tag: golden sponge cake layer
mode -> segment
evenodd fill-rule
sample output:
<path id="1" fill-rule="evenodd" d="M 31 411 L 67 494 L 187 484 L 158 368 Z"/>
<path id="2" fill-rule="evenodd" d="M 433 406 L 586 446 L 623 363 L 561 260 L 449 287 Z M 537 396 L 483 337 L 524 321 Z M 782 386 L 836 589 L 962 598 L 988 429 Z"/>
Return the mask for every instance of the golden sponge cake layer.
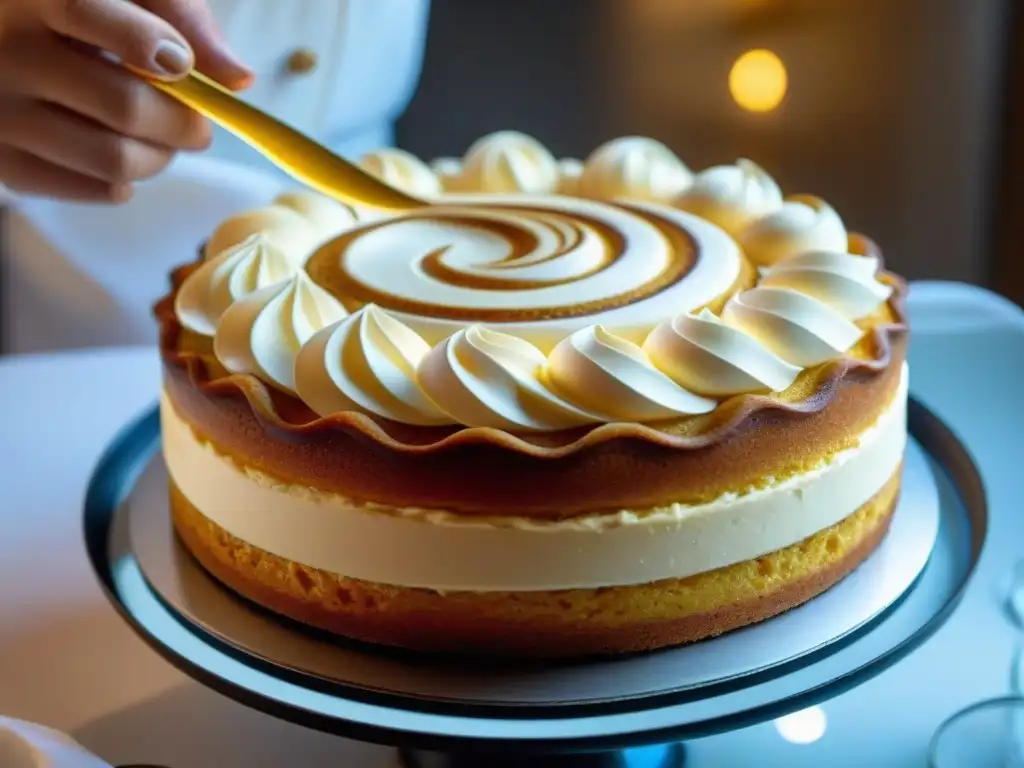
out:
<path id="1" fill-rule="evenodd" d="M 376 584 L 304 566 L 245 543 L 206 518 L 171 484 L 171 507 L 175 527 L 183 543 L 212 575 L 242 596 L 283 615 L 315 627 L 358 640 L 428 651 L 550 657 L 642 651 L 700 640 L 774 616 L 816 596 L 848 574 L 878 546 L 886 532 L 900 491 L 898 471 L 871 499 L 842 521 L 797 543 L 764 556 L 691 577 L 623 587 L 535 592 L 444 592 Z"/>

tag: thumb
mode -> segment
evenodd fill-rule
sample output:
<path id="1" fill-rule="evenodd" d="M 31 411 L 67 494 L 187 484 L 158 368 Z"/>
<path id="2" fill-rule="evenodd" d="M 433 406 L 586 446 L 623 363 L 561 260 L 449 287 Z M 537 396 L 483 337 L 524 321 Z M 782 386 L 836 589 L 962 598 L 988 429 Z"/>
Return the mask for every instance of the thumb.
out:
<path id="1" fill-rule="evenodd" d="M 211 78 L 232 89 L 246 88 L 254 78 L 253 72 L 233 53 L 224 38 L 205 0 L 137 0 L 137 3 L 168 22 L 188 41 L 194 54 L 196 69 Z"/>

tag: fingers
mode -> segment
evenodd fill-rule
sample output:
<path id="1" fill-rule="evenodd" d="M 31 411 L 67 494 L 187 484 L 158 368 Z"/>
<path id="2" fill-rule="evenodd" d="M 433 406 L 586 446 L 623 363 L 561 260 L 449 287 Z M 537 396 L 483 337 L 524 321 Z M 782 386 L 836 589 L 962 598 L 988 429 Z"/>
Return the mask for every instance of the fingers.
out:
<path id="1" fill-rule="evenodd" d="M 205 0 L 140 0 L 136 3 L 128 0 L 34 0 L 40 3 L 42 17 L 48 27 L 59 34 L 113 54 L 130 67 L 160 78 L 174 79 L 182 76 L 195 65 L 205 74 L 231 88 L 244 88 L 252 82 L 253 74 L 231 51 L 221 34 Z"/>
<path id="2" fill-rule="evenodd" d="M 138 0 L 139 4 L 170 23 L 188 40 L 194 53 L 196 69 L 232 89 L 246 88 L 253 80 L 253 73 L 232 52 L 220 32 L 212 13 L 204 0 Z"/>
<path id="3" fill-rule="evenodd" d="M 146 9 L 126 0 L 37 0 L 44 23 L 55 32 L 111 53 L 127 65 L 160 78 L 176 78 L 184 75 L 193 66 L 193 53 L 188 43 L 172 24 Z"/>
<path id="4" fill-rule="evenodd" d="M 172 150 L 122 135 L 60 108 L 43 102 L 27 101 L 0 103 L 0 145 L 35 156 L 51 164 L 102 182 L 119 185 L 153 176 L 165 167 L 173 157 Z"/>
<path id="5" fill-rule="evenodd" d="M 19 192 L 77 200 L 118 201 L 129 198 L 133 181 L 151 177 L 167 166 L 177 149 L 204 149 L 212 138 L 207 120 L 128 72 L 131 68 L 162 79 L 183 76 L 197 60 L 203 72 L 231 87 L 245 87 L 253 74 L 232 55 L 202 0 L 29 0 L 31 24 L 6 26 L 0 48 L 0 182 Z"/>
<path id="6" fill-rule="evenodd" d="M 132 189 L 130 185 L 104 182 L 55 165 L 32 155 L 9 147 L 0 147 L 0 180 L 13 191 L 22 194 L 50 197 L 83 202 L 123 202 L 131 197 Z"/>
<path id="7" fill-rule="evenodd" d="M 120 67 L 98 57 L 74 48 L 54 36 L 42 34 L 30 42 L 0 52 L 0 91 L 43 100 L 87 117 L 116 132 L 151 143 L 176 149 L 199 150 L 208 147 L 212 136 L 209 123 L 194 111 L 158 91 Z"/>

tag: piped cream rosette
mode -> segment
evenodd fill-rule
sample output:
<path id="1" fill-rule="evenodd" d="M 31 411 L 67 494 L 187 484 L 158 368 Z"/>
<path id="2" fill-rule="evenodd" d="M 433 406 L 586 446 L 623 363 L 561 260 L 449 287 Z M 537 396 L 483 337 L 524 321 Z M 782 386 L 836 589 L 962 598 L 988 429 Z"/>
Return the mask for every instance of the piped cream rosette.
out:
<path id="1" fill-rule="evenodd" d="M 212 234 L 205 245 L 204 253 L 207 258 L 214 257 L 258 234 L 293 261 L 301 264 L 319 245 L 364 220 L 374 218 L 371 211 L 358 211 L 352 207 L 308 191 L 293 191 L 280 194 L 270 205 L 260 209 L 241 212 L 225 220 Z"/>
<path id="2" fill-rule="evenodd" d="M 389 185 L 409 194 L 426 198 L 436 197 L 444 190 L 441 179 L 435 170 L 414 155 L 401 149 L 388 148 L 365 154 L 360 161 L 361 167 Z"/>
<path id="3" fill-rule="evenodd" d="M 615 139 L 600 146 L 589 156 L 581 169 L 575 188 L 576 194 L 599 199 L 612 199 L 621 198 L 667 203 L 691 185 L 693 179 L 691 171 L 671 150 L 661 143 L 646 137 L 631 136 Z"/>
<path id="4" fill-rule="evenodd" d="M 792 385 L 801 371 L 842 356 L 864 335 L 856 321 L 874 312 L 892 290 L 878 279 L 877 258 L 849 253 L 847 231 L 835 210 L 816 197 L 784 198 L 767 172 L 747 160 L 706 170 L 692 179 L 652 146 L 630 142 L 596 155 L 602 164 L 589 186 L 628 167 L 630 175 L 607 185 L 610 194 L 646 184 L 648 197 L 671 196 L 673 207 L 664 203 L 523 194 L 526 190 L 577 190 L 586 179 L 587 165 L 556 160 L 529 137 L 505 132 L 478 142 L 464 160 L 446 162 L 445 190 L 473 183 L 489 190 L 488 197 L 441 195 L 437 206 L 392 219 L 376 219 L 315 196 L 283 196 L 272 207 L 226 222 L 216 237 L 233 242 L 203 262 L 181 285 L 175 307 L 182 326 L 214 339 L 214 352 L 229 372 L 250 374 L 301 399 L 318 415 L 355 411 L 415 426 L 460 425 L 520 431 L 549 431 L 608 422 L 652 422 L 711 412 L 721 400 L 738 394 L 781 392 Z M 435 171 L 412 156 L 388 151 L 363 166 L 410 191 L 431 195 L 442 188 Z M 729 295 L 742 282 L 744 255 L 759 268 L 757 284 Z M 669 164 L 672 184 L 653 181 L 663 170 L 637 171 L 640 162 Z M 309 259 L 306 249 L 330 230 L 336 237 Z M 314 233 L 306 235 L 283 210 L 296 214 Z"/>
<path id="5" fill-rule="evenodd" d="M 621 137 L 602 144 L 584 161 L 569 157 L 559 159 L 537 139 L 518 131 L 504 130 L 485 135 L 472 144 L 461 158 L 439 157 L 427 164 L 407 151 L 388 148 L 369 153 L 360 159 L 360 166 L 387 183 L 411 194 L 431 199 L 443 194 L 515 194 L 544 195 L 555 194 L 604 199 L 622 198 L 641 201 L 668 203 L 689 188 L 694 178 L 687 166 L 665 145 L 647 137 Z M 720 184 L 721 168 L 711 181 Z"/>

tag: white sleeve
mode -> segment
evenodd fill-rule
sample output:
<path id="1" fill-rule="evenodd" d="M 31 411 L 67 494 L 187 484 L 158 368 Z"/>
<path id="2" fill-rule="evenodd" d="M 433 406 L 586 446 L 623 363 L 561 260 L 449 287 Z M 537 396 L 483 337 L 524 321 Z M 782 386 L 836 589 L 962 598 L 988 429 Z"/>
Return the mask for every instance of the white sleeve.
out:
<path id="1" fill-rule="evenodd" d="M 343 3 L 341 57 L 328 103 L 329 130 L 336 134 L 350 133 L 371 123 L 393 123 L 405 110 L 415 91 L 421 73 L 427 30 L 429 0 L 348 0 Z"/>
<path id="2" fill-rule="evenodd" d="M 392 142 L 394 122 L 410 101 L 421 74 L 430 0 L 292 0 L 211 0 L 210 4 L 232 48 L 256 72 L 256 80 L 243 98 L 350 158 Z M 213 150 L 222 157 L 262 167 L 254 152 L 218 129 Z M 296 72 L 289 67 L 289 61 L 300 51 L 315 62 L 311 68 Z"/>

